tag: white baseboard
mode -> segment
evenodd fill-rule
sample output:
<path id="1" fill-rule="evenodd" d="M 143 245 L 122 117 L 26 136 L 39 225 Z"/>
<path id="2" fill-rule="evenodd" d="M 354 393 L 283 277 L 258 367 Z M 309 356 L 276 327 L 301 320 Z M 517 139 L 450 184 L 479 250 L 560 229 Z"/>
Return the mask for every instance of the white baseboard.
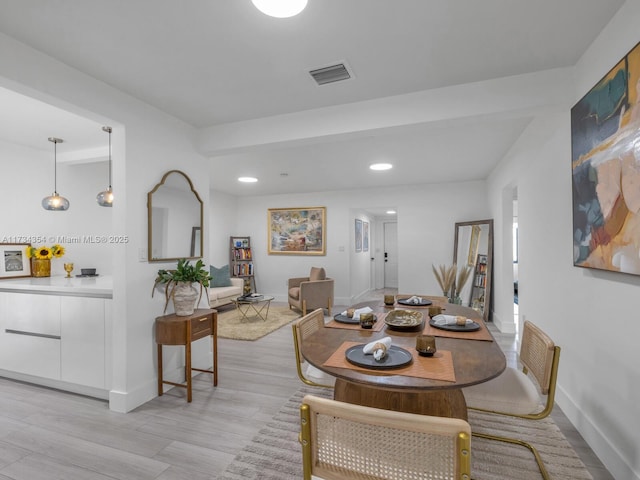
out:
<path id="1" fill-rule="evenodd" d="M 512 316 L 508 321 L 504 321 L 500 316 L 495 314 L 495 311 L 492 316 L 492 320 L 494 324 L 499 331 L 503 333 L 514 334 L 516 333 L 516 327 Z"/>
<path id="2" fill-rule="evenodd" d="M 590 418 L 586 416 L 581 408 L 566 393 L 559 384 L 556 391 L 556 402 L 566 416 L 578 431 L 590 447 L 614 478 L 619 479 L 640 480 L 640 472 L 634 472 L 631 466 L 621 454 L 620 449 L 611 444 L 609 440 L 604 436 L 598 427 Z M 630 445 L 637 443 L 637 439 L 629 438 L 626 443 Z"/>

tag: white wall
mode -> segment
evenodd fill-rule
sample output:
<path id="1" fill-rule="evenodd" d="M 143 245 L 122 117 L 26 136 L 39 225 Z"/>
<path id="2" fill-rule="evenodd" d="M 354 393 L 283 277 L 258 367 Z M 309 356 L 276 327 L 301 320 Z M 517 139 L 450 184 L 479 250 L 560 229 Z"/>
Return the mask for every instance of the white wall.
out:
<path id="1" fill-rule="evenodd" d="M 251 236 L 258 289 L 264 293 L 275 296 L 279 301 L 286 301 L 287 279 L 307 274 L 311 266 L 322 266 L 335 281 L 335 303 L 342 305 L 350 304 L 353 296 L 357 296 L 369 281 L 371 248 L 367 255 L 354 252 L 354 220 L 357 212 L 362 212 L 368 207 L 383 204 L 395 205 L 398 212 L 399 278 L 399 291 L 440 293 L 430 265 L 452 264 L 453 255 L 454 222 L 488 218 L 485 182 L 462 183 L 375 189 L 375 193 L 367 189 L 357 190 L 238 198 L 237 233 Z M 327 256 L 267 255 L 267 208 L 325 206 L 327 210 Z M 357 278 L 358 286 L 354 289 L 349 282 Z M 376 253 L 376 262 L 383 261 L 382 256 Z M 359 218 L 365 218 L 364 213 L 358 213 Z M 351 272 L 358 267 L 363 272 Z"/>
<path id="2" fill-rule="evenodd" d="M 572 261 L 572 210 L 570 155 L 570 107 L 596 83 L 638 40 L 637 25 L 640 20 L 640 4 L 628 1 L 576 66 L 576 90 L 567 94 L 567 101 L 555 111 L 539 116 L 533 121 L 490 179 L 488 189 L 493 216 L 496 220 L 496 317 L 504 319 L 513 314 L 510 298 L 511 206 L 512 190 L 517 185 L 519 233 L 519 302 L 520 322 L 526 318 L 536 323 L 549 333 L 562 348 L 558 384 L 557 402 L 616 479 L 640 479 L 640 448 L 637 440 L 640 429 L 640 374 L 637 367 L 638 357 L 637 339 L 640 335 L 637 300 L 640 277 L 573 267 Z"/>
<path id="3" fill-rule="evenodd" d="M 111 234 L 128 236 L 128 243 L 111 245 L 114 286 L 113 301 L 113 371 L 110 408 L 120 411 L 128 411 L 157 395 L 154 332 L 154 318 L 162 314 L 164 299 L 159 294 L 151 299 L 151 289 L 158 269 L 176 264 L 139 262 L 139 250 L 147 248 L 147 193 L 159 182 L 166 171 L 178 168 L 191 178 L 205 205 L 204 217 L 208 219 L 209 189 L 205 159 L 194 150 L 193 143 L 194 132 L 191 127 L 151 107 L 16 41 L 0 34 L 0 85 L 96 121 L 100 125 L 112 125 L 114 206 L 111 210 Z M 25 187 L 14 204 L 17 213 L 27 215 L 33 198 L 39 199 L 50 191 L 49 181 L 41 184 L 25 181 Z M 173 347 L 165 357 L 169 378 L 179 378 L 178 368 L 181 364 L 181 347 Z M 207 356 L 208 342 L 204 340 L 196 345 L 194 365 Z M 99 187 L 90 186 L 91 193 L 104 189 L 104 173 L 93 172 L 98 178 Z M 205 259 L 208 253 L 209 242 L 205 241 Z M 25 179 L 33 178 L 20 168 Z M 72 212 L 49 212 L 53 216 Z M 58 191 L 65 193 L 61 182 Z M 3 158 L 3 167 L 10 161 Z M 80 230 L 84 225 L 73 225 Z"/>
<path id="4" fill-rule="evenodd" d="M 91 240 L 112 233 L 112 209 L 98 206 L 95 196 L 107 186 L 107 168 L 104 162 L 78 165 L 58 164 L 57 173 L 57 192 L 70 201 L 70 209 L 65 212 L 53 212 L 44 210 L 41 205 L 42 198 L 52 194 L 54 189 L 53 144 L 43 137 L 43 144 L 52 146 L 50 152 L 38 150 L 0 141 L 0 157 L 2 161 L 2 196 L 9 201 L 0 202 L 0 216 L 2 220 L 0 239 L 1 243 L 30 243 L 34 246 L 61 244 L 66 250 L 64 257 L 52 260 L 51 275 L 65 275 L 63 263 L 74 263 L 73 275 L 80 274 L 80 268 L 96 268 L 99 275 L 111 274 L 113 269 L 112 249 L 110 245 Z"/>

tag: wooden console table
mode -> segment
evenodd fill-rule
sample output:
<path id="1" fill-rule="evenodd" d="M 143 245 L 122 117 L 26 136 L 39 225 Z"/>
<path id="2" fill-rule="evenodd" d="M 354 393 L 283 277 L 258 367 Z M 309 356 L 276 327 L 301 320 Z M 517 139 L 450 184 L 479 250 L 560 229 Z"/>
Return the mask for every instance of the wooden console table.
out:
<path id="1" fill-rule="evenodd" d="M 197 309 L 191 316 L 178 316 L 174 314 L 157 317 L 155 321 L 155 328 L 157 348 L 158 372 L 158 395 L 163 396 L 163 384 L 187 388 L 187 401 L 192 402 L 192 370 L 213 374 L 213 385 L 217 386 L 217 311 L 213 309 Z M 170 382 L 163 379 L 163 360 L 162 345 L 185 345 L 185 384 Z M 191 363 L 191 342 L 198 340 L 207 336 L 212 336 L 213 366 L 211 370 L 192 368 Z"/>

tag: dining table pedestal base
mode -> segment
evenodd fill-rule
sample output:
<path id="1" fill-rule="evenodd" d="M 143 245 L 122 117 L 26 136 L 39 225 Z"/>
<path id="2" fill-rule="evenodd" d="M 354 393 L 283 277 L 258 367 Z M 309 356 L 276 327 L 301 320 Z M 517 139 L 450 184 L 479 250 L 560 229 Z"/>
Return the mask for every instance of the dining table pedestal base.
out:
<path id="1" fill-rule="evenodd" d="M 458 388 L 438 389 L 426 391 L 414 391 L 403 389 L 388 389 L 378 386 L 372 387 L 338 378 L 335 383 L 334 394 L 334 399 L 338 401 L 388 410 L 435 416 L 457 418 L 467 421 L 467 405 L 462 390 Z"/>

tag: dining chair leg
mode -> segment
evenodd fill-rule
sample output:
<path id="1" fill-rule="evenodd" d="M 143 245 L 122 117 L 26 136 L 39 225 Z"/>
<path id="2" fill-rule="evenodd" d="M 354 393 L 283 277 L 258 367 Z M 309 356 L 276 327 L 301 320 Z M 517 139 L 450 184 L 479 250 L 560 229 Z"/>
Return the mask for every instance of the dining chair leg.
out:
<path id="1" fill-rule="evenodd" d="M 534 446 L 529 443 L 516 439 L 494 435 L 475 432 L 471 432 L 473 437 L 481 438 L 503 442 L 509 443 L 522 446 L 530 450 L 534 456 L 539 469 L 543 479 L 546 480 L 550 480 L 550 477 L 548 473 L 541 457 L 538 451 Z"/>

